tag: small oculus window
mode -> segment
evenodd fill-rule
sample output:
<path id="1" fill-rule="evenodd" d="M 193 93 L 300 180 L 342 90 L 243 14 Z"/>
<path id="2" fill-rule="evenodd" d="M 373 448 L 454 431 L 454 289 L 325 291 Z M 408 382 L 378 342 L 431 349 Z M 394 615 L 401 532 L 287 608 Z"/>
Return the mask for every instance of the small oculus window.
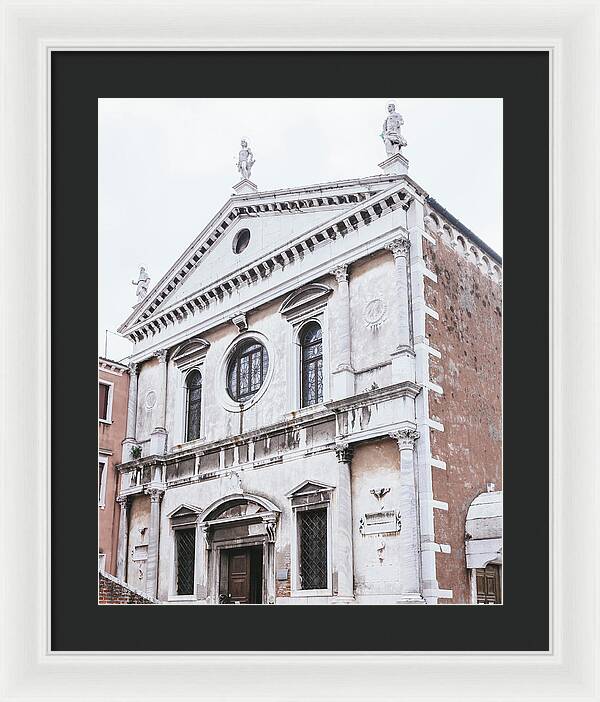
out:
<path id="1" fill-rule="evenodd" d="M 239 254 L 243 252 L 247 247 L 250 241 L 250 233 L 249 229 L 245 228 L 239 231 L 235 236 L 233 242 L 233 249 L 234 253 Z"/>
<path id="2" fill-rule="evenodd" d="M 250 399 L 262 386 L 266 377 L 269 365 L 268 353 L 263 345 L 254 339 L 250 339 L 240 343 L 234 350 L 227 367 L 227 389 L 230 396 L 233 400 L 242 403 Z"/>

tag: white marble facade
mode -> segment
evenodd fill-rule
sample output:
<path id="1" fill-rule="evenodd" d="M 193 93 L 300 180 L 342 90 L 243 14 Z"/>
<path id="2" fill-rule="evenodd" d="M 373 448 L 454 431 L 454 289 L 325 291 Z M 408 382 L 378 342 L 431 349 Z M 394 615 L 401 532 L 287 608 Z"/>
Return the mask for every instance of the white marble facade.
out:
<path id="1" fill-rule="evenodd" d="M 440 591 L 436 574 L 427 395 L 429 348 L 425 334 L 424 277 L 435 278 L 422 259 L 423 238 L 432 239 L 426 228 L 427 194 L 397 165 L 407 161 L 399 153 L 382 164 L 384 175 L 263 193 L 251 183 L 232 196 L 170 270 L 144 298 L 119 330 L 134 341 L 127 429 L 120 475 L 121 521 L 118 576 L 167 603 L 215 604 L 228 599 L 234 586 L 243 589 L 241 601 L 282 604 L 391 603 L 435 603 L 449 591 Z M 269 357 L 258 388 L 238 401 L 228 389 L 228 371 L 241 342 L 259 343 Z M 322 394 L 313 405 L 303 402 L 301 337 L 310 322 L 319 324 L 322 337 Z M 315 559 L 326 568 L 319 576 L 308 575 L 308 541 L 304 541 L 311 509 L 321 509 L 318 526 L 327 533 L 317 544 Z M 194 370 L 201 379 L 200 411 L 194 438 L 189 440 L 190 391 L 185 385 Z M 187 587 L 178 569 L 179 529 L 195 533 Z"/>

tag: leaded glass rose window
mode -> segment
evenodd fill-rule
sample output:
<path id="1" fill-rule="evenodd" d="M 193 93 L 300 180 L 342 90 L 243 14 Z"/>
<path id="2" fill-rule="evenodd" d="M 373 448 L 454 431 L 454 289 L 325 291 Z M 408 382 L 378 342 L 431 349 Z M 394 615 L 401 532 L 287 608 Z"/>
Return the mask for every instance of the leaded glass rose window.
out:
<path id="1" fill-rule="evenodd" d="M 266 377 L 269 365 L 268 353 L 263 345 L 254 339 L 250 339 L 239 344 L 235 349 L 229 362 L 227 372 L 227 387 L 229 395 L 233 400 L 242 403 L 250 399 L 262 386 Z"/>

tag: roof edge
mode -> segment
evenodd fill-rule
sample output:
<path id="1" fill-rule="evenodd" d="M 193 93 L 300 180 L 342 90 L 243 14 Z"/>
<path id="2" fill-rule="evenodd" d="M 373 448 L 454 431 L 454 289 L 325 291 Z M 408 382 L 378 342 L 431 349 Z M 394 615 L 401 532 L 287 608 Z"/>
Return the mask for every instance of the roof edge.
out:
<path id="1" fill-rule="evenodd" d="M 429 196 L 426 199 L 427 203 L 439 214 L 446 219 L 458 230 L 484 251 L 497 262 L 502 264 L 502 257 L 498 254 L 486 243 L 435 200 L 433 197 Z"/>

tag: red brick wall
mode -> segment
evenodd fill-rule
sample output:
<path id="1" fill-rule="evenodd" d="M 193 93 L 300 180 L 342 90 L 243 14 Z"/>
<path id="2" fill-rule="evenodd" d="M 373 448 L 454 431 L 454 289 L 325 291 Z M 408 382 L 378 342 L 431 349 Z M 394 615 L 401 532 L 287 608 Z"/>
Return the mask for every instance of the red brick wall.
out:
<path id="1" fill-rule="evenodd" d="M 129 589 L 126 585 L 99 573 L 99 604 L 154 604 L 153 600 L 133 590 Z"/>
<path id="2" fill-rule="evenodd" d="M 470 590 L 464 550 L 464 529 L 467 510 L 472 500 L 485 490 L 488 482 L 494 482 L 497 490 L 502 490 L 502 420 L 501 415 L 502 349 L 502 308 L 501 287 L 438 238 L 437 246 L 424 241 L 424 250 L 428 267 L 437 274 L 437 284 L 427 282 L 425 290 L 427 304 L 439 313 L 439 321 L 427 316 L 426 329 L 430 344 L 442 353 L 441 360 L 430 355 L 430 379 L 443 388 L 443 395 L 430 392 L 430 416 L 444 425 L 444 432 L 431 430 L 431 448 L 433 457 L 446 461 L 447 471 L 432 467 L 434 499 L 448 502 L 449 512 L 434 509 L 436 542 L 451 544 L 451 554 L 436 553 L 437 577 L 441 588 L 453 590 L 453 599 L 439 602 L 466 603 L 470 602 Z"/>

